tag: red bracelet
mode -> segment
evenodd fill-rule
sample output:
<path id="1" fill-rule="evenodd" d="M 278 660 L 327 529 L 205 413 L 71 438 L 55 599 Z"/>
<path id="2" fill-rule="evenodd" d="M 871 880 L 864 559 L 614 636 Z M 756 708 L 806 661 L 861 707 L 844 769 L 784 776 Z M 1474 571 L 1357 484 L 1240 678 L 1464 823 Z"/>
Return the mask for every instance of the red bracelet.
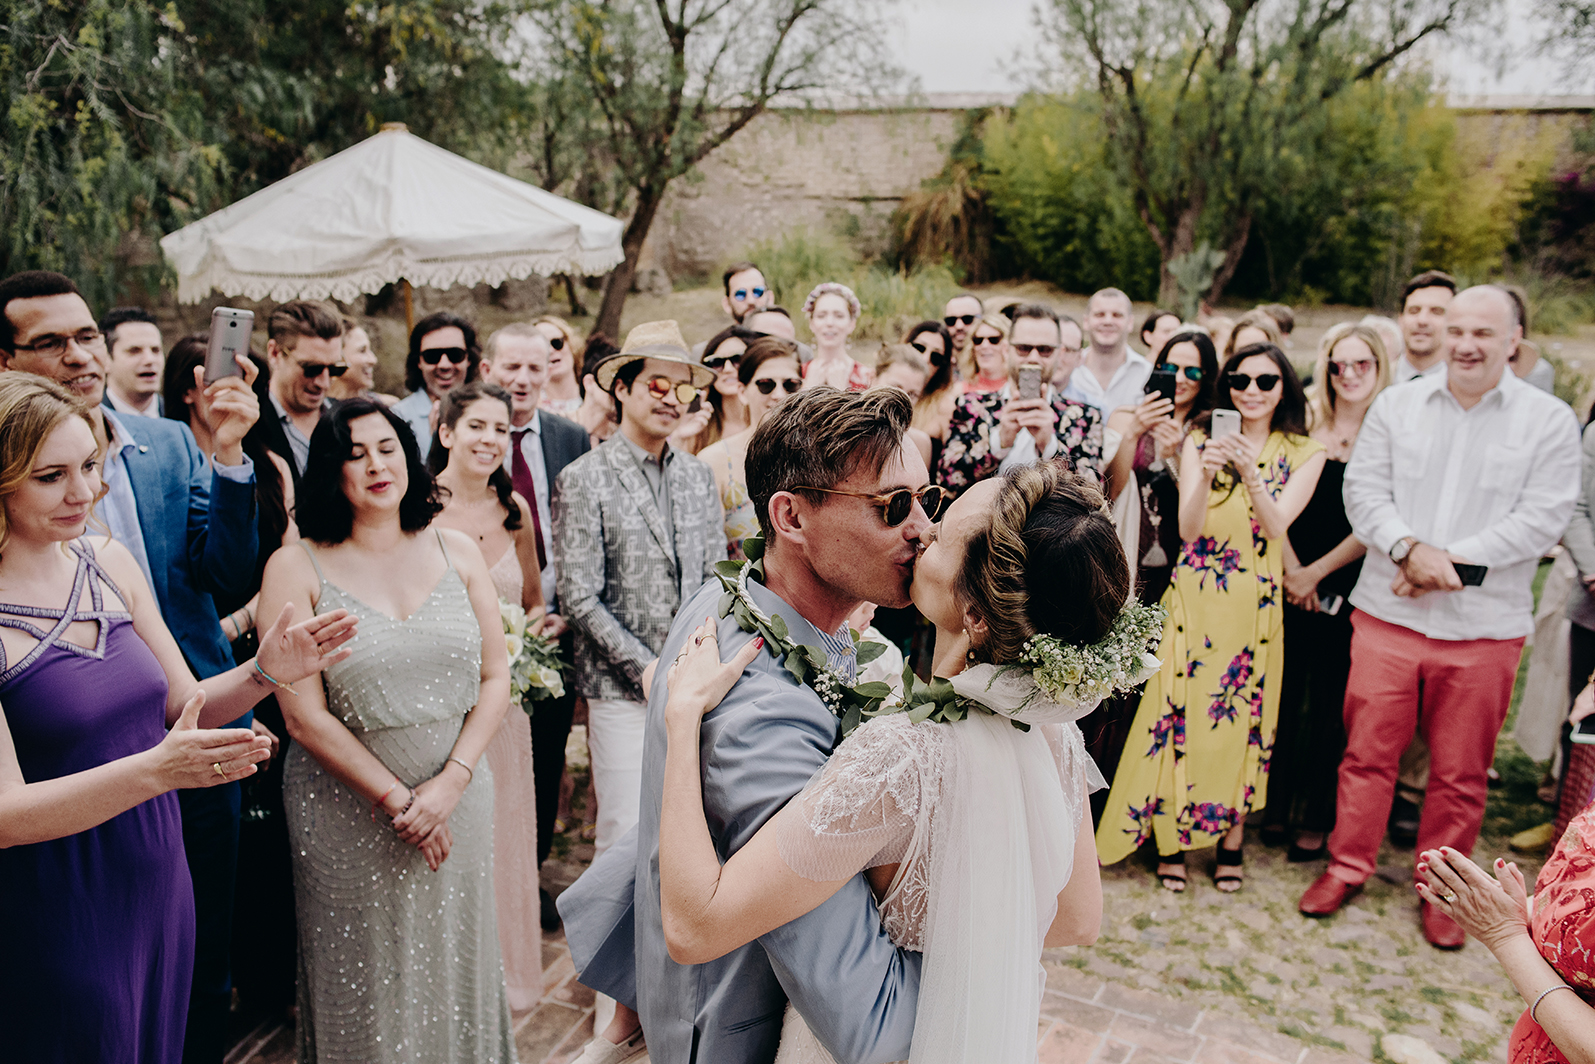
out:
<path id="1" fill-rule="evenodd" d="M 378 809 L 395 788 L 400 785 L 400 781 L 395 777 L 394 781 L 386 791 L 377 799 L 372 803 L 371 817 L 372 821 L 376 822 L 376 814 Z"/>

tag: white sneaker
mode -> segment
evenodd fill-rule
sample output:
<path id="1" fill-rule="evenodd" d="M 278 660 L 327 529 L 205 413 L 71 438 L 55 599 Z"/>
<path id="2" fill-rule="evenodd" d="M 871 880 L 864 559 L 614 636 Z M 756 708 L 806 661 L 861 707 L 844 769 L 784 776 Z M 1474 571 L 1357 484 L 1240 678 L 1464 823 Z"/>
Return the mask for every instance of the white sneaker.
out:
<path id="1" fill-rule="evenodd" d="M 643 1031 L 639 1028 L 626 1042 L 617 1045 L 598 1035 L 587 1043 L 578 1057 L 573 1060 L 570 1064 L 618 1064 L 635 1059 L 648 1052 Z"/>

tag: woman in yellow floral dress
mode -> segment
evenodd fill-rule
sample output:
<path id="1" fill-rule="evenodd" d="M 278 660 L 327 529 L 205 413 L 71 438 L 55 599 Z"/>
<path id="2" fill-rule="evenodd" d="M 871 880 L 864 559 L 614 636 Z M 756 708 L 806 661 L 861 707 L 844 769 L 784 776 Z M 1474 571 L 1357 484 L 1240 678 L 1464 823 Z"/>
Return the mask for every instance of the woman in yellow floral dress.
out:
<path id="1" fill-rule="evenodd" d="M 1306 434 L 1304 389 L 1285 355 L 1272 344 L 1255 344 L 1237 351 L 1224 364 L 1215 408 L 1239 411 L 1242 431 L 1210 440 L 1212 413 L 1202 416 L 1184 443 L 1179 469 L 1181 553 L 1163 603 L 1169 614 L 1158 655 L 1163 666 L 1145 689 L 1096 835 L 1101 862 L 1114 864 L 1154 838 L 1160 855 L 1158 875 L 1167 890 L 1185 890 L 1184 852 L 1219 844 L 1214 884 L 1227 893 L 1239 889 L 1244 818 L 1266 803 L 1268 769 L 1278 715 L 1279 679 L 1283 662 L 1283 554 L 1280 540 L 1310 499 L 1324 464 L 1323 447 Z"/>

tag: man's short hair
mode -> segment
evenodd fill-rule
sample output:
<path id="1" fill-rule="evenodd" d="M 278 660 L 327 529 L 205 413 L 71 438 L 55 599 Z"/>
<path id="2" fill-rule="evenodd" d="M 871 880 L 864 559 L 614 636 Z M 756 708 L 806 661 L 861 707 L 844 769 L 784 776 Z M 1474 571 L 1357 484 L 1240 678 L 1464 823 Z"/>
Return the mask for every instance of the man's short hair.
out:
<path id="1" fill-rule="evenodd" d="M 1529 332 L 1529 313 L 1524 289 L 1517 285 L 1511 284 L 1500 284 L 1489 286 L 1500 288 L 1510 300 L 1514 306 L 1515 320 L 1514 324 L 1521 327 L 1525 339 Z"/>
<path id="2" fill-rule="evenodd" d="M 1038 303 L 1019 303 L 1010 308 L 1006 312 L 1011 321 L 1017 324 L 1020 319 L 1034 319 L 1047 320 L 1059 327 L 1061 336 L 1061 320 L 1059 314 L 1051 307 Z"/>
<path id="3" fill-rule="evenodd" d="M 117 328 L 128 323 L 145 323 L 158 326 L 156 319 L 147 311 L 139 307 L 117 307 L 106 313 L 99 323 L 99 328 L 104 335 L 107 351 L 114 351 Z"/>
<path id="4" fill-rule="evenodd" d="M 778 492 L 796 492 L 819 506 L 831 497 L 819 491 L 799 489 L 833 488 L 860 470 L 878 473 L 902 445 L 913 416 L 913 405 L 906 393 L 896 388 L 882 388 L 859 393 L 819 387 L 798 392 L 766 415 L 749 442 L 745 460 L 745 480 L 766 541 L 773 543 L 773 528 L 769 513 L 770 500 Z"/>
<path id="5" fill-rule="evenodd" d="M 267 335 L 284 352 L 292 352 L 301 338 L 340 339 L 344 332 L 344 320 L 342 314 L 328 302 L 309 300 L 295 300 L 280 305 L 270 313 L 267 323 Z"/>
<path id="6" fill-rule="evenodd" d="M 483 349 L 483 362 L 491 362 L 494 358 L 501 338 L 515 338 L 540 339 L 547 343 L 547 337 L 534 324 L 523 322 L 514 322 L 496 330 L 488 337 Z"/>
<path id="7" fill-rule="evenodd" d="M 1121 290 L 1113 287 L 1107 287 L 1094 292 L 1088 299 L 1087 304 L 1088 308 L 1100 298 L 1113 298 L 1122 300 L 1133 308 L 1133 302 L 1127 294 Z"/>
<path id="8" fill-rule="evenodd" d="M 760 308 L 750 313 L 749 317 L 754 314 L 771 313 L 777 314 L 793 321 L 792 316 L 788 310 L 782 306 L 778 305 L 771 305 L 771 306 Z"/>
<path id="9" fill-rule="evenodd" d="M 70 294 L 82 294 L 71 279 L 62 274 L 50 271 L 24 271 L 13 275 L 0 282 L 0 350 L 14 351 L 15 335 L 14 326 L 9 318 L 8 307 L 10 301 Z"/>
<path id="10" fill-rule="evenodd" d="M 1271 318 L 1277 325 L 1282 336 L 1288 336 L 1293 333 L 1295 322 L 1294 314 L 1290 306 L 1280 303 L 1260 304 L 1256 309 Z"/>
<path id="11" fill-rule="evenodd" d="M 1436 270 L 1428 270 L 1420 273 L 1409 280 L 1404 287 L 1402 295 L 1402 308 L 1413 292 L 1426 288 L 1441 287 L 1446 289 L 1455 294 L 1457 290 L 1457 283 L 1453 277 L 1444 271 Z"/>
<path id="12" fill-rule="evenodd" d="M 985 304 L 981 297 L 969 291 L 960 291 L 947 299 L 944 304 L 944 307 L 957 299 L 972 299 L 982 307 L 982 313 L 984 313 Z"/>
<path id="13" fill-rule="evenodd" d="M 750 270 L 760 270 L 755 263 L 748 261 L 739 261 L 727 267 L 723 276 L 723 284 L 726 296 L 729 297 L 731 292 L 731 280 L 736 274 Z"/>

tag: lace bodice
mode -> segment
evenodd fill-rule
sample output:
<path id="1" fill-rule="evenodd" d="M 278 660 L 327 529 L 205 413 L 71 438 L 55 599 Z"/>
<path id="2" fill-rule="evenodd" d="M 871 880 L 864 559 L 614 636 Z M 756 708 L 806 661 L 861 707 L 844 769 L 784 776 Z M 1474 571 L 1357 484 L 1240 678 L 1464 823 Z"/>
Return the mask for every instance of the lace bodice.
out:
<path id="1" fill-rule="evenodd" d="M 931 878 L 932 840 L 958 724 L 916 723 L 901 714 L 866 721 L 840 746 L 825 767 L 777 817 L 777 843 L 783 859 L 799 876 L 816 881 L 844 879 L 862 870 L 893 864 L 900 866 L 880 905 L 883 925 L 895 943 L 909 949 L 922 950 Z M 1048 746 L 1061 781 L 1069 818 L 1066 830 L 1071 837 L 1080 821 L 1084 784 L 1093 777 L 1078 725 L 1067 722 L 1035 725 L 1025 738 Z"/>

